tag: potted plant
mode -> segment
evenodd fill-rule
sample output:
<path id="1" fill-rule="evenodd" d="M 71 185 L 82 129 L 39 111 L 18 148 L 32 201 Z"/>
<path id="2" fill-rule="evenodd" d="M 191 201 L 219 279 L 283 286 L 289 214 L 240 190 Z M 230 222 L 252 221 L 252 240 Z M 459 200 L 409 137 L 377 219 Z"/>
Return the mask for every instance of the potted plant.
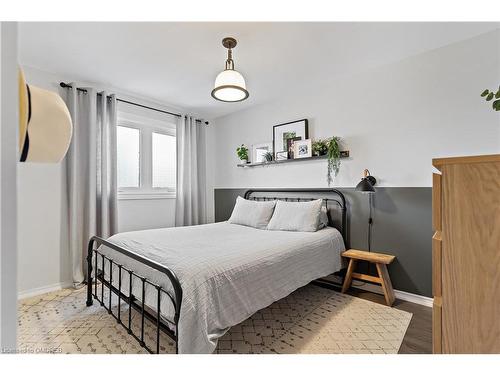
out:
<path id="1" fill-rule="evenodd" d="M 330 186 L 333 181 L 334 177 L 336 177 L 339 171 L 341 162 L 340 159 L 340 137 L 332 137 L 326 140 L 327 148 L 327 158 L 328 162 L 327 169 L 327 178 L 328 186 Z"/>
<path id="2" fill-rule="evenodd" d="M 273 154 L 270 152 L 266 152 L 264 155 L 264 161 L 265 163 L 273 161 Z"/>
<path id="3" fill-rule="evenodd" d="M 236 149 L 237 154 L 240 160 L 245 163 L 249 163 L 248 153 L 248 149 L 243 143 L 241 146 Z"/>
<path id="4" fill-rule="evenodd" d="M 481 97 L 485 97 L 486 102 L 487 101 L 491 101 L 493 98 L 498 99 L 492 102 L 492 108 L 496 111 L 500 111 L 500 86 L 498 90 L 496 93 L 494 91 L 490 91 L 487 89 L 482 92 Z"/>
<path id="5" fill-rule="evenodd" d="M 327 140 L 319 139 L 315 140 L 312 144 L 312 152 L 313 156 L 319 156 L 326 155 L 328 150 L 328 147 Z"/>

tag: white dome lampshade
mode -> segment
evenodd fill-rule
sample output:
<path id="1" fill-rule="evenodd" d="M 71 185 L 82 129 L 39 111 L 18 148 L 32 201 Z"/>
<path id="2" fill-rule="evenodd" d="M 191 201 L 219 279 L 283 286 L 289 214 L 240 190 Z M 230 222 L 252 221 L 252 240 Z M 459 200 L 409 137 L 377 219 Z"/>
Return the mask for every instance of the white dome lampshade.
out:
<path id="1" fill-rule="evenodd" d="M 232 53 L 231 49 L 235 47 L 237 42 L 234 38 L 224 38 L 222 43 L 228 50 L 228 58 L 226 61 L 226 69 L 220 73 L 216 78 L 214 88 L 211 94 L 215 99 L 226 102 L 237 102 L 242 101 L 248 98 L 249 94 L 246 89 L 246 85 L 244 77 L 238 71 L 234 70 L 234 63 L 232 59 Z"/>

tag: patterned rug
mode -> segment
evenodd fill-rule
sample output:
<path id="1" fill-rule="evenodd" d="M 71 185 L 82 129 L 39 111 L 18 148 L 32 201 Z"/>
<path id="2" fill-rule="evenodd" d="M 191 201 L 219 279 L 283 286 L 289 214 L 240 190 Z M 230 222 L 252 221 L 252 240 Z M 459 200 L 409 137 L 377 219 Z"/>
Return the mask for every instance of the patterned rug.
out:
<path id="1" fill-rule="evenodd" d="M 413 314 L 316 286 L 307 285 L 281 300 L 258 312 L 242 323 L 231 328 L 220 340 L 215 353 L 397 353 Z M 66 289 L 20 301 L 18 331 L 19 351 L 25 353 L 118 353 L 147 353 L 108 312 L 96 302 L 89 308 L 85 306 L 85 288 L 77 290 Z M 145 341 L 152 348 L 156 348 L 156 328 L 147 321 L 145 332 Z M 167 336 L 162 334 L 160 340 L 161 353 L 175 353 L 174 342 Z M 140 315 L 133 311 L 133 330 L 137 335 L 140 331 Z M 125 304 L 122 308 L 122 314 L 128 314 Z"/>

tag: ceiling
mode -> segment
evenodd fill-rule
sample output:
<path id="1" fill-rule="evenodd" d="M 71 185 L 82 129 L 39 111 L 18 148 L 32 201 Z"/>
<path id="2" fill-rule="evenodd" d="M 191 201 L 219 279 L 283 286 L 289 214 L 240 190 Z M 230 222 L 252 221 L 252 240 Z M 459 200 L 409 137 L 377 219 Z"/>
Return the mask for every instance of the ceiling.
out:
<path id="1" fill-rule="evenodd" d="M 279 98 L 283 94 L 315 87 L 343 76 L 370 69 L 490 31 L 499 27 L 498 23 L 225 23 L 134 23 L 130 22 L 76 23 L 45 22 L 41 23 L 19 23 L 20 64 L 80 80 L 102 84 L 160 102 L 181 107 L 210 119 Z M 210 95 L 216 75 L 224 68 L 226 53 L 220 42 L 224 36 L 234 36 L 239 42 L 233 53 L 235 66 L 246 78 L 250 99 L 240 103 L 224 103 L 215 101 Z"/>

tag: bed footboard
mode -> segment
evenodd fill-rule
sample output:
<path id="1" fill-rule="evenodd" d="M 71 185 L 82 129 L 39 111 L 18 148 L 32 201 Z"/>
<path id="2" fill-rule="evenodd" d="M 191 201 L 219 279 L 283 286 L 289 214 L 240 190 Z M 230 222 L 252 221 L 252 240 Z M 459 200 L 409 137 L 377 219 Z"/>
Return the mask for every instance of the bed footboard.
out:
<path id="1" fill-rule="evenodd" d="M 89 240 L 87 258 L 87 306 L 91 306 L 95 298 L 127 331 L 133 337 L 150 353 L 160 353 L 160 330 L 166 334 L 175 341 L 176 354 L 178 351 L 178 342 L 179 332 L 178 328 L 182 299 L 182 290 L 179 280 L 173 271 L 162 265 L 133 252 L 116 245 L 99 237 L 95 236 Z M 169 280 L 173 289 L 168 291 L 162 287 L 113 260 L 98 250 L 101 245 L 154 269 L 164 274 Z M 156 324 L 156 351 L 147 346 L 144 340 L 145 318 Z M 156 289 L 157 297 L 155 310 L 145 307 L 145 293 L 147 284 Z M 174 308 L 175 313 L 172 320 L 161 316 L 161 304 L 162 298 L 169 298 Z M 141 321 L 141 332 L 137 335 L 132 329 L 132 308 L 140 313 Z M 140 282 L 141 291 L 140 299 L 132 294 L 133 281 Z M 122 291 L 122 276 L 128 274 L 128 295 Z M 113 294 L 118 297 L 117 313 L 112 311 L 112 298 Z M 121 309 L 122 302 L 128 304 L 128 311 L 123 318 Z M 113 282 L 113 273 L 118 269 L 118 282 Z M 106 287 L 110 297 L 105 301 L 104 292 Z M 98 259 L 101 259 L 101 269 L 98 268 Z M 105 261 L 110 265 L 106 266 Z"/>

